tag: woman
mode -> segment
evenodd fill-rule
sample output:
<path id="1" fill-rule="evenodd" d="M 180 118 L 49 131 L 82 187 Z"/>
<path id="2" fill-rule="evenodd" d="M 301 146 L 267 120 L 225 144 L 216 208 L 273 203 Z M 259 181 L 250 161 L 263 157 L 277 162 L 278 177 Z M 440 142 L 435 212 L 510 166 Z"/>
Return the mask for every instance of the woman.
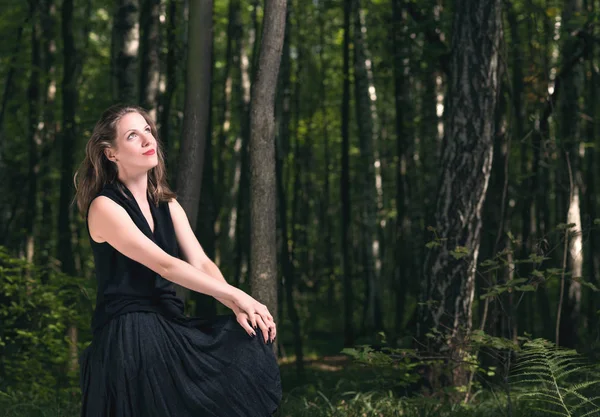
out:
<path id="1" fill-rule="evenodd" d="M 266 306 L 226 282 L 216 265 L 206 256 L 189 225 L 185 212 L 166 183 L 164 160 L 155 125 L 146 112 L 141 108 L 115 106 L 106 110 L 98 122 L 86 147 L 86 156 L 76 177 L 76 199 L 80 212 L 85 216 L 94 257 L 98 289 L 96 304 L 92 320 L 93 340 L 80 357 L 80 380 L 83 396 L 81 416 L 140 417 L 268 417 L 275 411 L 281 399 L 281 384 L 279 370 L 272 348 L 277 326 Z M 183 315 L 183 302 L 175 294 L 172 282 L 195 291 L 213 296 L 232 310 L 233 314 L 201 319 Z"/>

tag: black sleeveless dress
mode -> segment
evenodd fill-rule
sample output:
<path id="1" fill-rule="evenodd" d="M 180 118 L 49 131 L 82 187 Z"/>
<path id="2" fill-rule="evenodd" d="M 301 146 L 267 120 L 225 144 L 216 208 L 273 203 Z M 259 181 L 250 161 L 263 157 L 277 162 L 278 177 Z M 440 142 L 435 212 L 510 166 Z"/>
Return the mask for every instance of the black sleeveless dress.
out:
<path id="1" fill-rule="evenodd" d="M 94 256 L 98 289 L 95 311 L 92 319 L 93 341 L 80 355 L 80 384 L 83 393 L 81 417 L 269 417 L 276 411 L 281 399 L 282 391 L 279 369 L 271 344 L 265 343 L 259 327 L 255 338 L 250 337 L 237 321 L 234 313 L 208 318 L 187 317 L 183 313 L 183 301 L 176 296 L 173 284 L 143 265 L 123 255 L 107 243 L 98 243 L 92 240 L 88 232 Z M 110 198 L 125 209 L 142 232 L 173 257 L 179 254 L 168 203 L 162 201 L 157 207 L 150 203 L 155 229 L 153 233 L 131 192 L 119 181 L 105 186 L 99 194 Z"/>

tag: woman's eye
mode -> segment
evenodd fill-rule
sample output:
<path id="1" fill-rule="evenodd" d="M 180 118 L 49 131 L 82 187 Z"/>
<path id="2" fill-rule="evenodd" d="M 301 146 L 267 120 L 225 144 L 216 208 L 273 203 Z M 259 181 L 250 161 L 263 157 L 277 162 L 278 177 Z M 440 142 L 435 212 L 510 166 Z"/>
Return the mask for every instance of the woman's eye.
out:
<path id="1" fill-rule="evenodd" d="M 148 132 L 152 131 L 151 130 L 151 128 L 150 127 L 146 127 L 145 131 L 146 130 Z"/>
<path id="2" fill-rule="evenodd" d="M 133 138 L 136 134 L 137 133 L 132 133 L 128 136 L 128 140 L 129 139 Z"/>

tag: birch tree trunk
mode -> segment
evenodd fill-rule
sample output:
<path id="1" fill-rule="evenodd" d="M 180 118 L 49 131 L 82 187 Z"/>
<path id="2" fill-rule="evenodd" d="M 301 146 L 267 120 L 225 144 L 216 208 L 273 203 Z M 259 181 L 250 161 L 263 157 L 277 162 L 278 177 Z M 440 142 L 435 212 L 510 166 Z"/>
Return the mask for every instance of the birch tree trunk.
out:
<path id="1" fill-rule="evenodd" d="M 460 362 L 465 354 L 462 344 L 472 328 L 472 311 L 476 263 L 478 258 L 482 223 L 481 214 L 492 166 L 494 119 L 498 92 L 499 42 L 501 35 L 501 0 L 484 0 L 477 2 L 458 0 L 455 5 L 447 109 L 437 198 L 434 219 L 435 234 L 439 239 L 436 246 L 429 251 L 426 258 L 424 278 L 428 280 L 426 323 L 443 332 L 446 328 L 450 331 L 448 342 L 452 359 Z M 453 372 L 454 385 L 465 385 L 467 372 L 464 366 L 458 365 Z"/>
<path id="2" fill-rule="evenodd" d="M 567 163 L 561 164 L 563 171 L 561 188 L 565 191 L 564 195 L 569 199 L 565 202 L 568 206 L 566 223 L 573 225 L 568 234 L 568 270 L 571 274 L 566 286 L 568 290 L 561 322 L 560 340 L 557 335 L 556 343 L 566 346 L 575 347 L 577 343 L 582 299 L 582 289 L 580 281 L 576 278 L 583 276 L 583 241 L 581 221 L 581 205 L 580 201 L 582 186 L 581 155 L 583 151 L 580 147 L 581 135 L 580 116 L 583 112 L 579 105 L 579 99 L 582 93 L 583 81 L 583 68 L 578 65 L 565 76 L 561 85 L 562 90 L 560 101 L 560 142 L 562 142 L 560 159 Z M 565 5 L 563 13 L 563 22 L 568 27 L 570 20 L 583 11 L 581 0 L 568 0 Z M 567 61 L 573 53 L 574 46 L 580 41 L 573 38 L 568 29 L 563 32 L 563 61 Z"/>

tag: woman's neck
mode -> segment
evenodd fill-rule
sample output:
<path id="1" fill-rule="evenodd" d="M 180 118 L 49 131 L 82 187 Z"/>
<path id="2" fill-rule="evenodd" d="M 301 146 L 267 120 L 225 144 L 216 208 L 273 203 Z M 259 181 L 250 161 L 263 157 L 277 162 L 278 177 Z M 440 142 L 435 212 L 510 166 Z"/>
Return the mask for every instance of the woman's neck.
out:
<path id="1" fill-rule="evenodd" d="M 146 203 L 147 199 L 147 186 L 148 180 L 147 173 L 143 173 L 145 174 L 135 177 L 121 178 L 123 177 L 119 176 L 119 181 L 123 183 L 139 203 L 139 201 Z"/>

